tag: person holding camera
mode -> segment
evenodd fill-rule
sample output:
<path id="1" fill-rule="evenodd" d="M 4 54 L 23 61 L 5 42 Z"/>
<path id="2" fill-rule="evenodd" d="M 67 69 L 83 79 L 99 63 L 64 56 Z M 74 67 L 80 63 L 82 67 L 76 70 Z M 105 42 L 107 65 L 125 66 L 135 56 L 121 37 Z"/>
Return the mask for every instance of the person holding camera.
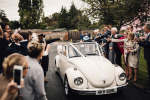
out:
<path id="1" fill-rule="evenodd" d="M 1 83 L 0 92 L 0 100 L 14 100 L 19 99 L 19 100 L 21 99 L 19 93 L 19 88 L 23 88 L 24 84 L 23 77 L 25 77 L 27 73 L 29 66 L 28 68 L 28 64 L 25 58 L 26 57 L 22 55 L 17 53 L 15 53 L 10 55 L 4 60 L 3 65 L 3 74 L 0 75 L 0 85 Z M 19 69 L 16 69 L 17 68 Z"/>
<path id="2" fill-rule="evenodd" d="M 46 94 L 44 86 L 44 73 L 42 68 L 40 64 L 41 63 L 39 63 L 42 58 L 44 52 L 44 48 L 43 44 L 36 41 L 32 41 L 28 43 L 28 52 L 27 61 L 30 67 L 29 71 L 28 71 L 27 75 L 24 80 L 25 84 L 24 88 L 21 89 L 21 94 L 23 98 L 23 100 L 47 100 Z"/>
<path id="3" fill-rule="evenodd" d="M 22 48 L 20 42 L 22 39 L 23 41 L 23 37 L 18 33 L 14 33 L 16 34 L 12 34 L 12 40 L 13 42 L 9 44 L 8 49 L 8 55 L 12 54 L 13 53 L 18 53 L 22 54 Z"/>

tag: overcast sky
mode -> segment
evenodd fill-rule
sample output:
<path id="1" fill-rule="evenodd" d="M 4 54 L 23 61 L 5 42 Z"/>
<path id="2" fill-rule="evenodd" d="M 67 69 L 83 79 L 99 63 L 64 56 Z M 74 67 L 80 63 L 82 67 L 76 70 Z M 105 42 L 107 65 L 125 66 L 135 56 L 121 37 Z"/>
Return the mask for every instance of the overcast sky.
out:
<path id="1" fill-rule="evenodd" d="M 46 16 L 53 14 L 54 12 L 58 12 L 60 11 L 62 6 L 67 7 L 65 8 L 69 9 L 73 1 L 74 3 L 78 9 L 81 9 L 85 7 L 85 4 L 80 0 L 43 0 L 44 4 L 44 12 Z M 18 7 L 19 0 L 0 0 L 0 9 L 4 10 L 7 16 L 10 20 L 19 20 Z"/>

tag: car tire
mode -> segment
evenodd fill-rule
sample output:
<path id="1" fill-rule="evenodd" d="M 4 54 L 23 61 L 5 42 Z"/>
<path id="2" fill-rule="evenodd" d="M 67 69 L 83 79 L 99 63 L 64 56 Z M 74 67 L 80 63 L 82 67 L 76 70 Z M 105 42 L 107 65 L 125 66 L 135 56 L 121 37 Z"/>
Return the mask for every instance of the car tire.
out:
<path id="1" fill-rule="evenodd" d="M 67 77 L 65 77 L 64 82 L 64 87 L 65 95 L 69 98 L 72 96 L 71 89 L 69 85 Z"/>

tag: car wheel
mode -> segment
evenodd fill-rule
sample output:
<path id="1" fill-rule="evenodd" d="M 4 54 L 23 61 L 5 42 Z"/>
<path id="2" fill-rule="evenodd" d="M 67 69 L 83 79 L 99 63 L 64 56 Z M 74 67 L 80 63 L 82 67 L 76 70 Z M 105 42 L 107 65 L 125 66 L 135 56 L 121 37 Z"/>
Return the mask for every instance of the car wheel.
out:
<path id="1" fill-rule="evenodd" d="M 65 95 L 68 97 L 72 96 L 71 95 L 70 88 L 67 77 L 65 77 L 64 81 L 64 85 Z"/>

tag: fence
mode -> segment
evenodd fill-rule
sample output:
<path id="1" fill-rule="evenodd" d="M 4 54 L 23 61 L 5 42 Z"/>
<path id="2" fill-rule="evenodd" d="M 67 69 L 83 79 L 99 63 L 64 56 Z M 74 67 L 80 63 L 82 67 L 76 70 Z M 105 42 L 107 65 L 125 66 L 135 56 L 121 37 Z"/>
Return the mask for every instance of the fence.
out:
<path id="1" fill-rule="evenodd" d="M 74 40 L 80 40 L 80 32 L 78 31 L 69 31 L 68 34 L 68 39 L 71 40 L 71 39 Z"/>
<path id="2" fill-rule="evenodd" d="M 58 32 L 60 31 L 45 30 L 35 29 L 31 30 L 22 30 L 20 31 L 26 32 L 30 31 L 37 34 L 41 34 L 39 33 L 45 34 L 47 40 L 53 39 L 60 38 L 60 40 L 65 41 L 71 40 L 75 41 L 80 40 L 80 34 L 83 33 L 90 33 L 92 37 L 93 33 L 93 31 L 91 30 L 85 30 L 81 32 L 80 32 L 77 30 L 65 31 L 67 30 L 62 31 Z"/>

